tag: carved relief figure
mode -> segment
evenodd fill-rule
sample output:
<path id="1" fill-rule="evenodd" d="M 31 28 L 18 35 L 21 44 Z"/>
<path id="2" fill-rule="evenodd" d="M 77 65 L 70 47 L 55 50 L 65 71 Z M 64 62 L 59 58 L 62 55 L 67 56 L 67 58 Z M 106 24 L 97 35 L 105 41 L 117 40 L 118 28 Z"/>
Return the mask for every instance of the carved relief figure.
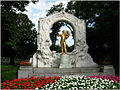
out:
<path id="1" fill-rule="evenodd" d="M 66 49 L 66 42 L 65 42 L 65 39 L 69 38 L 69 37 L 71 34 L 68 34 L 65 32 L 65 30 L 62 31 L 62 34 L 57 35 L 61 37 L 60 44 L 61 44 L 61 51 L 62 51 L 62 55 L 64 52 L 65 51 L 65 54 L 67 54 L 67 49 Z M 65 50 L 63 51 L 63 50 Z"/>

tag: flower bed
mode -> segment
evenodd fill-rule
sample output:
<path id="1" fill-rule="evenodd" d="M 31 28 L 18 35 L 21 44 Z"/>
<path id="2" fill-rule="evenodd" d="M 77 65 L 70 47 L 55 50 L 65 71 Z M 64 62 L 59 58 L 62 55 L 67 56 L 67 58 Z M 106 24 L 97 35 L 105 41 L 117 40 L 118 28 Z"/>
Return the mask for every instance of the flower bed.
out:
<path id="1" fill-rule="evenodd" d="M 1 83 L 2 90 L 3 89 L 33 89 L 37 88 L 41 89 L 39 88 L 48 89 L 88 89 L 86 88 L 91 89 L 119 89 L 120 86 L 119 83 L 120 78 L 115 76 L 91 76 L 87 77 L 83 75 L 84 76 L 73 75 L 69 75 L 71 76 L 65 76 L 57 77 L 59 76 L 50 77 L 46 78 L 43 76 L 36 78 L 32 76 L 31 78 L 17 79 L 11 80 L 13 81 L 8 81 Z"/>
<path id="2" fill-rule="evenodd" d="M 112 79 L 109 75 L 108 77 L 102 76 L 91 76 L 87 77 L 83 75 L 83 76 L 72 75 L 70 76 L 63 76 L 58 80 L 54 83 L 48 84 L 45 86 L 44 85 L 44 89 L 62 89 L 60 90 L 64 89 L 68 89 L 73 90 L 71 89 L 75 90 L 74 89 L 80 90 L 78 89 L 114 89 L 112 88 L 117 89 L 120 87 L 118 82 L 119 80 L 119 78 L 117 77 L 112 77 Z"/>
<path id="3" fill-rule="evenodd" d="M 19 64 L 22 66 L 31 66 L 33 64 L 27 61 L 24 61 Z"/>
<path id="4" fill-rule="evenodd" d="M 13 81 L 9 81 L 5 80 L 7 81 L 2 83 L 1 84 L 2 89 L 30 89 L 41 88 L 47 84 L 53 83 L 60 77 L 54 76 L 56 77 L 52 77 L 46 78 L 43 76 L 36 78 L 32 76 L 31 77 L 31 78 L 17 79 L 11 80 Z"/>

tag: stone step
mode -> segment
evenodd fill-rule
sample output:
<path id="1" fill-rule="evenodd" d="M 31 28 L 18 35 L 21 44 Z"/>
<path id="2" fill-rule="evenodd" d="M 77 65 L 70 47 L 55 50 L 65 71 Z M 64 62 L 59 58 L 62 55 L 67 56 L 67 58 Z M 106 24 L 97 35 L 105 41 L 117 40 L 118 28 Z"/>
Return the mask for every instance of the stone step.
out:
<path id="1" fill-rule="evenodd" d="M 52 68 L 44 67 L 36 68 L 28 67 L 28 66 L 26 67 L 22 66 L 18 71 L 18 78 L 22 78 L 34 76 L 37 77 L 44 76 L 48 77 L 51 76 L 55 76 L 70 75 L 82 75 L 91 76 L 98 75 L 103 76 L 103 75 L 107 76 L 112 75 L 110 76 L 115 75 L 115 71 L 114 68 L 105 68 L 107 67 L 101 69 L 101 65 L 100 68 L 96 68 L 92 67 L 87 68 L 83 67 L 85 68 Z"/>
<path id="2" fill-rule="evenodd" d="M 108 76 L 109 76 L 109 73 L 104 73 L 106 72 L 102 73 L 104 72 L 97 72 L 93 73 L 81 73 L 67 74 L 63 73 L 65 74 L 60 73 L 62 74 L 58 73 L 60 74 L 54 74 L 50 73 L 52 74 L 48 73 L 32 73 L 28 74 L 28 77 L 34 76 L 35 77 L 41 77 L 42 76 L 48 77 L 52 76 L 50 77 L 57 76 L 70 75 L 77 75 L 82 76 L 83 75 L 88 76 L 92 76 L 96 75 L 105 76 L 103 75 Z"/>
<path id="3" fill-rule="evenodd" d="M 91 72 L 100 72 L 100 68 L 52 68 L 42 67 L 44 68 L 41 67 L 39 68 L 33 68 L 33 73 L 52 73 L 56 74 L 54 73 L 59 74 L 63 74 L 61 73 L 65 74 L 63 73 L 73 74 L 75 73 L 88 72 L 86 73 Z"/>

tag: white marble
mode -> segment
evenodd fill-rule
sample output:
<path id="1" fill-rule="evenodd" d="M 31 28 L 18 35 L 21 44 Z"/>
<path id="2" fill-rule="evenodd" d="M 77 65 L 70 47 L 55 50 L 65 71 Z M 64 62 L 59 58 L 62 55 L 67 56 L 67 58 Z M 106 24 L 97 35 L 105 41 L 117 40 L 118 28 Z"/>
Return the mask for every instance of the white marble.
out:
<path id="1" fill-rule="evenodd" d="M 84 20 L 80 19 L 79 19 L 71 14 L 67 13 L 63 11 L 61 12 L 57 12 L 52 14 L 47 17 L 43 18 L 40 18 L 38 22 L 38 28 L 37 41 L 37 45 L 38 47 L 36 52 L 33 56 L 33 67 L 59 67 L 61 58 L 60 59 L 60 54 L 55 53 L 57 52 L 52 52 L 50 49 L 50 29 L 53 25 L 55 23 L 60 21 L 64 21 L 72 26 L 72 27 L 74 31 L 74 48 L 73 52 L 70 53 L 69 58 L 70 63 L 72 63 L 72 67 L 71 65 L 70 68 L 73 67 L 96 67 L 98 66 L 93 60 L 89 54 L 87 53 L 88 51 L 88 46 L 86 42 L 86 25 Z M 67 59 L 66 56 L 65 58 Z M 63 60 L 62 63 L 64 62 Z"/>

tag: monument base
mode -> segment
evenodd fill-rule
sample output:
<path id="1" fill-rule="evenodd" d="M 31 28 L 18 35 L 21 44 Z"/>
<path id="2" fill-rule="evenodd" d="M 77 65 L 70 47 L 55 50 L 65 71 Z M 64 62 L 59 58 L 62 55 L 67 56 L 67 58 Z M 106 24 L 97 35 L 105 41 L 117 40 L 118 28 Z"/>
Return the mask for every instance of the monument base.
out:
<path id="1" fill-rule="evenodd" d="M 107 68 L 104 69 L 103 66 L 102 67 L 94 68 L 89 68 L 91 67 L 87 68 L 54 68 L 44 67 L 36 68 L 32 68 L 28 67 L 30 68 L 26 67 L 27 68 L 23 67 L 20 67 L 20 70 L 18 70 L 18 78 L 22 78 L 34 76 L 37 77 L 43 76 L 47 77 L 52 76 L 56 76 L 71 75 L 84 75 L 88 76 L 99 75 L 103 76 L 104 75 L 108 76 L 109 75 L 115 75 L 115 71 L 114 68 L 108 68 L 109 72 L 107 72 Z M 103 70 L 100 70 L 101 69 Z M 113 72 L 110 72 L 111 71 Z"/>

